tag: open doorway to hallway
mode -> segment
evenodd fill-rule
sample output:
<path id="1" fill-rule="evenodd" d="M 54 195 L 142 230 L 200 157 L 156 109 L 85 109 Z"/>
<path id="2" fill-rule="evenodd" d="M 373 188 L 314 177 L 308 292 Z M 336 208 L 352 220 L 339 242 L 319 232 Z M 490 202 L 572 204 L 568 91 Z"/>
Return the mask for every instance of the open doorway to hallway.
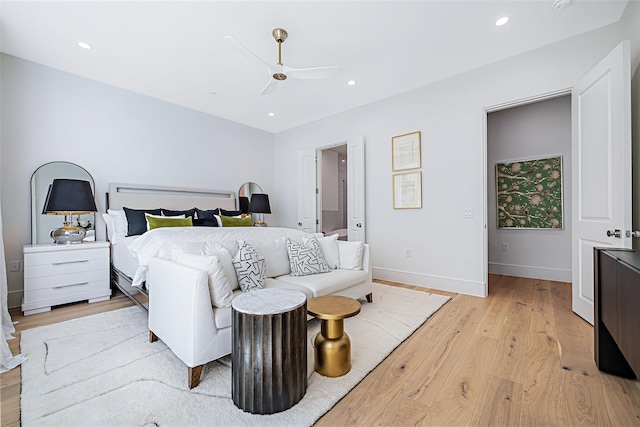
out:
<path id="1" fill-rule="evenodd" d="M 338 234 L 340 240 L 347 240 L 348 232 L 348 223 L 347 219 L 348 203 L 348 176 L 347 172 L 348 164 L 347 159 L 348 155 L 347 144 L 336 146 L 320 150 L 321 162 L 321 195 L 318 208 L 320 221 L 319 220 L 320 230 L 326 235 Z"/>

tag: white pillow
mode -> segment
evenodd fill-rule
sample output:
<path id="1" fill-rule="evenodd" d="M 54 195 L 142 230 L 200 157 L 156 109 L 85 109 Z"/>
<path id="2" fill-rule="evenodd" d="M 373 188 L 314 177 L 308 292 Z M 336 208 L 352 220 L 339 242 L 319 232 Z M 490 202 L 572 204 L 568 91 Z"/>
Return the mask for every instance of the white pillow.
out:
<path id="1" fill-rule="evenodd" d="M 107 223 L 107 229 L 110 236 L 109 240 L 114 243 L 118 240 L 127 236 L 128 230 L 128 224 L 126 216 L 124 210 L 118 210 L 108 209 L 107 214 L 110 218 L 113 225 L 112 232 L 109 232 L 107 220 L 105 218 L 105 223 Z"/>
<path id="2" fill-rule="evenodd" d="M 339 255 L 339 268 L 341 269 L 362 270 L 363 266 L 362 262 L 364 251 L 364 242 L 356 242 L 342 241 L 338 240 L 337 242 Z"/>
<path id="3" fill-rule="evenodd" d="M 315 236 L 310 238 L 303 243 L 299 243 L 287 238 L 287 250 L 290 263 L 291 276 L 300 276 L 323 273 L 327 273 L 331 270 L 325 259 L 316 237 Z"/>
<path id="4" fill-rule="evenodd" d="M 232 291 L 240 288 L 238 281 L 235 268 L 233 262 L 233 258 L 231 254 L 227 249 L 223 247 L 219 247 L 213 251 L 208 245 L 205 249 L 205 254 L 217 256 L 220 260 L 228 282 L 230 287 Z"/>
<path id="5" fill-rule="evenodd" d="M 257 289 L 263 288 L 266 274 L 266 265 L 264 257 L 257 253 L 246 241 L 239 240 L 239 249 L 237 254 L 233 261 L 239 285 L 242 292 L 246 292 Z"/>
<path id="6" fill-rule="evenodd" d="M 320 237 L 317 239 L 325 259 L 327 263 L 331 269 L 337 269 L 339 265 L 339 254 L 338 249 L 337 240 L 339 236 L 337 233 L 333 235 L 324 237 Z"/>
<path id="7" fill-rule="evenodd" d="M 286 243 L 286 239 L 283 237 L 278 237 L 276 238 L 266 238 L 262 240 L 247 241 L 254 249 L 257 252 L 265 258 L 266 266 L 266 277 L 272 278 L 278 276 L 290 274 L 290 266 Z"/>
<path id="8" fill-rule="evenodd" d="M 208 272 L 208 283 L 211 302 L 214 307 L 230 307 L 233 297 L 232 291 L 224 273 L 223 267 L 221 261 L 217 256 L 209 255 L 198 255 L 184 253 L 176 256 L 175 261 L 180 264 Z"/>
<path id="9" fill-rule="evenodd" d="M 171 244 L 170 251 L 170 259 L 174 260 L 179 255 L 184 254 L 207 255 L 213 255 L 205 252 L 206 242 L 181 242 Z"/>
<path id="10" fill-rule="evenodd" d="M 144 214 L 146 222 L 147 232 L 148 230 L 149 232 L 150 228 L 149 222 L 147 218 L 151 217 L 154 218 L 168 218 L 185 219 L 185 214 L 178 215 L 174 215 L 169 217 L 162 215 L 156 215 L 148 213 L 145 212 Z"/>

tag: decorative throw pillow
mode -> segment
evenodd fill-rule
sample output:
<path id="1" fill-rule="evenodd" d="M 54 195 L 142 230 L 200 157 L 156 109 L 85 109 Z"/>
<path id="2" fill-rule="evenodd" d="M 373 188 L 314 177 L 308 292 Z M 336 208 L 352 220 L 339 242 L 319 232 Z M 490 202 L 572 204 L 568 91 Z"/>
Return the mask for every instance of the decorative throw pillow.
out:
<path id="1" fill-rule="evenodd" d="M 239 240 L 239 249 L 237 254 L 233 261 L 239 285 L 242 292 L 246 292 L 257 289 L 263 288 L 266 274 L 266 265 L 264 257 L 258 254 L 246 241 Z"/>
<path id="2" fill-rule="evenodd" d="M 155 215 L 147 213 L 144 213 L 147 226 L 147 231 L 151 229 L 149 223 L 148 219 L 149 217 L 158 218 L 167 218 L 166 216 L 162 215 Z M 185 216 L 183 213 L 182 215 L 172 216 L 169 218 L 185 218 Z"/>
<path id="3" fill-rule="evenodd" d="M 169 216 L 173 217 L 177 216 L 184 215 L 184 217 L 192 217 L 193 220 L 195 217 L 196 208 L 194 208 L 186 210 L 180 211 L 182 210 L 171 210 L 162 208 L 162 214 L 165 216 Z"/>
<path id="4" fill-rule="evenodd" d="M 195 208 L 196 213 L 198 219 L 205 219 L 203 218 L 213 219 L 215 215 L 219 215 L 219 209 L 209 210 L 202 210 L 198 208 Z"/>
<path id="5" fill-rule="evenodd" d="M 126 217 L 128 224 L 128 229 L 127 236 L 140 235 L 147 231 L 147 227 L 146 220 L 144 214 L 147 213 L 155 215 L 161 215 L 161 209 L 135 209 L 123 207 Z"/>
<path id="6" fill-rule="evenodd" d="M 146 215 L 145 217 L 149 225 L 149 230 L 152 230 L 156 228 L 169 227 L 189 227 L 193 226 L 191 217 L 184 218 L 176 217 L 161 217 Z"/>
<path id="7" fill-rule="evenodd" d="M 127 218 L 125 214 L 124 210 L 118 210 L 108 209 L 107 212 L 108 217 L 110 218 L 113 225 L 112 233 L 109 231 L 109 239 L 113 244 L 118 240 L 127 236 L 128 228 Z M 109 224 L 105 218 L 105 223 Z"/>
<path id="8" fill-rule="evenodd" d="M 230 217 L 222 215 L 221 214 L 220 219 L 223 227 L 235 227 L 248 226 L 252 226 L 251 216 L 249 216 L 242 218 Z"/>
<path id="9" fill-rule="evenodd" d="M 303 243 L 299 243 L 287 238 L 287 250 L 290 264 L 291 276 L 301 276 L 329 272 L 330 268 L 325 259 L 316 237 L 312 237 Z"/>
<path id="10" fill-rule="evenodd" d="M 363 270 L 362 262 L 364 250 L 364 246 L 363 242 L 337 241 L 339 256 L 339 269 Z"/>
<path id="11" fill-rule="evenodd" d="M 339 257 L 337 240 L 339 236 L 338 234 L 332 234 L 334 235 L 323 237 L 318 237 L 318 241 L 323 253 L 324 257 L 328 264 L 331 269 L 337 269 L 339 265 Z"/>
<path id="12" fill-rule="evenodd" d="M 193 219 L 193 226 L 210 227 L 218 227 L 219 225 L 216 219 L 214 218 L 195 218 L 197 219 Z"/>
<path id="13" fill-rule="evenodd" d="M 208 283 L 211 302 L 214 307 L 230 307 L 233 296 L 232 291 L 225 275 L 222 263 L 217 256 L 209 255 L 199 255 L 183 253 L 175 256 L 174 261 L 183 265 L 201 270 L 206 271 L 208 275 Z"/>

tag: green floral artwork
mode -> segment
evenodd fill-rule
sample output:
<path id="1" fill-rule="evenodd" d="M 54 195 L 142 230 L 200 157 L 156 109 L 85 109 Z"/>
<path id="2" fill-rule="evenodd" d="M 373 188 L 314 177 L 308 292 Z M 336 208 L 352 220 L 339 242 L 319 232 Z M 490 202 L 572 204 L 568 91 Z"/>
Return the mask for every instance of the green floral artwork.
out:
<path id="1" fill-rule="evenodd" d="M 497 202 L 497 220 L 499 228 L 544 228 L 563 229 L 562 161 L 562 157 L 556 157 L 496 164 Z"/>

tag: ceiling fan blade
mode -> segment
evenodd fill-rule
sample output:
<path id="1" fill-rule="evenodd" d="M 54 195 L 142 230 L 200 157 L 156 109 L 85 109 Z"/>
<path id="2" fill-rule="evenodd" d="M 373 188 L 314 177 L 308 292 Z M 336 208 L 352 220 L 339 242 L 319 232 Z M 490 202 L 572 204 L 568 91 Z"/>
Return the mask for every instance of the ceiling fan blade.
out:
<path id="1" fill-rule="evenodd" d="M 260 94 L 261 95 L 269 95 L 273 93 L 276 89 L 278 85 L 278 80 L 271 78 L 269 82 L 265 88 L 264 88 Z"/>
<path id="2" fill-rule="evenodd" d="M 284 66 L 282 71 L 289 77 L 297 79 L 324 79 L 334 77 L 340 74 L 343 68 L 336 66 L 331 66 L 311 68 L 300 69 Z"/>
<path id="3" fill-rule="evenodd" d="M 252 60 L 260 63 L 267 67 L 268 73 L 273 75 L 272 66 L 262 59 L 255 54 L 245 46 L 241 43 L 231 36 L 228 35 L 223 38 L 229 43 L 230 47 L 231 46 L 240 53 Z"/>

